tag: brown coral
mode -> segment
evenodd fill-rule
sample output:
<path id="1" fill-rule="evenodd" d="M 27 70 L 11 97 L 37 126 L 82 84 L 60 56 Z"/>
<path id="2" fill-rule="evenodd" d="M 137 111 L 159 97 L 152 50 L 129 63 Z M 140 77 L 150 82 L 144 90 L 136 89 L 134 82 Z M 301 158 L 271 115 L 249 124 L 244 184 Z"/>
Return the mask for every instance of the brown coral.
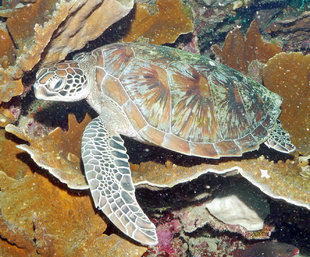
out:
<path id="1" fill-rule="evenodd" d="M 147 4 L 137 3 L 136 8 L 135 16 L 130 26 L 129 32 L 124 38 L 124 42 L 131 42 L 135 41 L 140 38 L 147 39 L 150 43 L 157 44 L 173 43 L 177 39 L 180 34 L 184 34 L 193 31 L 193 25 L 191 20 L 187 16 L 184 12 L 184 8 L 178 0 L 157 0 L 156 5 L 154 6 L 150 6 Z M 153 11 L 151 9 L 152 7 Z"/>
<path id="2" fill-rule="evenodd" d="M 12 135 L 8 135 L 5 131 L 4 129 L 0 129 L 0 157 L 1 155 L 0 162 L 0 170 L 5 171 L 10 177 L 14 178 L 19 179 L 23 177 L 27 174 L 31 174 L 31 171 L 29 167 L 26 163 L 24 163 L 20 157 L 23 152 L 24 151 L 16 148 L 18 144 L 12 140 Z"/>
<path id="3" fill-rule="evenodd" d="M 289 160 L 285 162 L 280 161 L 276 163 L 269 161 L 262 157 L 255 160 L 249 160 L 222 162 L 218 164 L 204 164 L 188 168 L 175 165 L 172 166 L 172 168 L 168 168 L 164 165 L 157 164 L 150 162 L 141 164 L 138 168 L 132 170 L 133 179 L 136 185 L 140 185 L 156 187 L 171 187 L 177 184 L 192 180 L 203 174 L 210 173 L 222 174 L 231 173 L 239 173 L 253 184 L 261 189 L 265 193 L 270 196 L 277 199 L 283 199 L 290 203 L 310 209 L 310 183 L 309 178 L 306 178 L 301 175 L 302 169 L 298 162 Z"/>
<path id="4" fill-rule="evenodd" d="M 15 155 L 23 152 L 15 148 L 16 144 L 9 138 L 4 137 L 4 130 L 2 130 L 3 135 L 1 139 L 2 143 L 1 161 L 6 163 L 0 167 L 5 173 L 0 170 L 0 204 L 2 212 L 0 216 L 0 237 L 8 242 L 0 241 L 0 253 L 4 256 L 30 256 L 36 252 L 43 256 L 50 256 L 54 255 L 61 256 L 124 256 L 124 251 L 132 256 L 140 256 L 146 251 L 145 247 L 137 246 L 116 235 L 105 235 L 106 224 L 102 218 L 96 213 L 89 195 L 85 193 L 81 196 L 73 194 L 66 189 L 62 189 L 50 182 L 49 179 L 31 171 L 30 167 L 18 159 Z M 79 166 L 80 147 L 79 142 L 82 131 L 89 120 L 89 116 L 80 124 L 75 120 L 74 116 L 70 114 L 68 131 L 64 131 L 58 128 L 45 137 L 30 137 L 25 134 L 22 129 L 9 125 L 15 132 L 23 138 L 29 140 L 31 144 L 30 149 L 37 155 L 40 151 L 44 161 L 59 164 L 64 173 L 71 172 L 64 163 L 77 161 Z M 19 176 L 15 174 L 18 169 L 18 165 L 24 165 L 28 172 Z M 76 157 L 72 160 L 65 159 L 68 154 Z M 75 177 L 72 173 L 71 177 L 75 182 Z M 57 156 L 63 158 L 63 160 L 58 160 Z M 73 140 L 78 143 L 71 144 Z M 84 181 L 84 177 L 80 174 Z"/>
<path id="5" fill-rule="evenodd" d="M 28 256 L 28 253 L 33 253 L 37 252 L 44 256 L 51 256 L 52 253 L 56 256 L 107 256 L 105 252 L 113 252 L 115 256 L 124 256 L 122 252 L 112 250 L 119 247 L 131 253 L 131 256 L 140 256 L 144 252 L 146 248 L 137 246 L 115 235 L 107 236 L 102 234 L 105 230 L 107 226 L 103 219 L 95 212 L 89 195 L 77 196 L 72 194 L 54 185 L 46 178 L 37 174 L 30 175 L 18 180 L 13 179 L 8 177 L 4 172 L 0 172 L 0 185 L 1 189 L 0 198 L 0 202 L 2 213 L 0 221 L 0 225 L 3 229 L 0 230 L 1 238 L 5 238 L 10 243 L 24 249 L 24 256 Z"/>
<path id="6" fill-rule="evenodd" d="M 48 52 L 43 62 L 55 62 L 64 59 L 67 54 L 74 51 L 82 48 L 87 42 L 96 38 L 102 34 L 108 27 L 122 18 L 132 9 L 134 2 L 133 0 L 98 0 L 96 1 L 81 1 L 77 2 L 70 12 L 70 14 L 74 13 L 74 15 L 69 15 L 66 19 L 55 32 L 49 47 Z"/>
<path id="7" fill-rule="evenodd" d="M 25 71 L 30 71 L 40 60 L 44 63 L 62 60 L 69 53 L 75 50 L 82 48 L 88 41 L 96 38 L 109 26 L 127 14 L 133 6 L 133 0 L 121 1 L 88 1 L 84 0 L 80 1 L 46 0 L 39 0 L 34 3 L 25 6 L 21 8 L 15 8 L 11 11 L 5 10 L 0 11 L 0 16 L 8 17 L 6 24 L 8 31 L 13 38 L 6 36 L 3 45 L 7 47 L 1 49 L 9 54 L 7 64 L 0 68 L 0 82 L 3 86 L 10 97 L 5 98 L 0 96 L 0 101 L 8 101 L 12 96 L 20 94 L 19 90 L 16 94 L 16 89 L 12 91 L 10 87 L 19 85 L 14 85 L 16 80 L 20 79 Z M 13 39 L 14 50 L 10 42 Z M 0 53 L 1 57 L 5 53 Z M 14 58 L 15 62 L 11 63 Z M 96 22 L 100 19 L 100 23 Z"/>
<path id="8" fill-rule="evenodd" d="M 30 253 L 34 251 L 35 249 L 35 244 L 31 237 L 27 235 L 24 229 L 19 227 L 15 225 L 9 224 L 9 222 L 5 220 L 0 209 L 0 224 L 1 238 L 2 238 L 13 244 L 17 246 L 17 248 L 23 249 L 25 252 Z"/>
<path id="9" fill-rule="evenodd" d="M 239 29 L 237 28 L 230 32 L 227 36 L 223 47 L 221 50 L 218 45 L 213 45 L 211 49 L 215 53 L 217 60 L 224 64 L 245 74 L 249 73 L 248 72 L 248 67 L 252 61 L 257 60 L 264 63 L 270 58 L 281 51 L 280 47 L 274 44 L 264 42 L 259 32 L 259 27 L 257 21 L 253 20 L 245 37 L 245 39 Z"/>
<path id="10" fill-rule="evenodd" d="M 5 82 L 0 85 L 0 101 L 8 102 L 13 96 L 16 96 L 22 94 L 23 90 L 23 85 L 21 79 L 11 81 L 10 79 L 9 81 L 9 76 L 5 75 L 3 77 L 4 81 L 2 82 Z M 0 68 L 0 82 L 1 80 L 1 66 Z"/>
<path id="11" fill-rule="evenodd" d="M 300 153 L 310 155 L 310 74 L 310 55 L 303 56 L 302 53 L 280 53 L 269 60 L 263 70 L 263 76 L 264 84 L 272 91 L 277 93 L 283 97 L 282 110 L 280 117 L 281 122 L 286 130 L 290 133 L 292 142 Z"/>
<path id="12" fill-rule="evenodd" d="M 69 115 L 68 131 L 64 132 L 61 128 L 57 128 L 51 132 L 46 136 L 36 136 L 27 134 L 25 130 L 21 129 L 10 124 L 6 126 L 6 131 L 12 133 L 18 137 L 29 142 L 30 145 L 23 144 L 18 146 L 18 148 L 28 152 L 37 164 L 41 167 L 46 169 L 57 178 L 61 181 L 67 184 L 70 188 L 79 189 L 83 189 L 88 188 L 85 179 L 80 170 L 80 152 L 82 133 L 85 127 L 90 122 L 90 117 L 87 115 L 83 122 L 79 124 L 73 115 Z M 76 142 L 73 145 L 72 142 Z"/>
<path id="13" fill-rule="evenodd" d="M 15 121 L 15 118 L 13 114 L 8 110 L 10 109 L 5 108 L 2 106 L 0 106 L 0 127 L 5 127 L 7 124 L 12 123 Z"/>
<path id="14" fill-rule="evenodd" d="M 14 49 L 14 45 L 12 40 L 5 26 L 5 24 L 4 22 L 0 22 L 0 36 L 1 40 L 0 51 L 0 65 L 5 68 L 6 68 L 14 62 L 13 53 Z"/>
<path id="15" fill-rule="evenodd" d="M 132 175 L 134 183 L 139 186 L 156 188 L 169 187 L 192 180 L 203 174 L 210 173 L 224 174 L 229 173 L 239 173 L 271 197 L 283 199 L 298 206 L 303 206 L 310 209 L 310 184 L 308 178 L 302 176 L 302 167 L 295 161 L 290 161 L 274 163 L 261 157 L 255 160 L 248 160 L 224 162 L 220 162 L 217 164 L 204 164 L 191 167 L 190 168 L 168 163 L 164 165 L 151 162 L 145 163 L 138 165 L 132 165 Z M 75 153 L 80 150 L 78 143 L 73 146 L 75 150 L 67 148 L 67 145 L 72 145 L 73 138 L 80 140 L 83 129 L 90 120 L 84 120 L 84 123 L 78 124 L 71 115 L 68 123 L 76 125 L 69 125 L 69 132 L 63 132 L 60 128 L 56 129 L 58 135 L 53 137 L 54 131 L 45 137 L 32 138 L 17 128 L 11 125 L 6 126 L 6 130 L 25 140 L 30 141 L 30 146 L 26 145 L 19 146 L 20 149 L 27 151 L 40 166 L 49 170 L 49 172 L 72 188 L 79 188 L 84 189 L 88 188 L 83 175 L 80 169 L 80 158 Z M 67 137 L 69 141 L 61 143 Z M 70 159 L 70 154 L 75 157 Z"/>

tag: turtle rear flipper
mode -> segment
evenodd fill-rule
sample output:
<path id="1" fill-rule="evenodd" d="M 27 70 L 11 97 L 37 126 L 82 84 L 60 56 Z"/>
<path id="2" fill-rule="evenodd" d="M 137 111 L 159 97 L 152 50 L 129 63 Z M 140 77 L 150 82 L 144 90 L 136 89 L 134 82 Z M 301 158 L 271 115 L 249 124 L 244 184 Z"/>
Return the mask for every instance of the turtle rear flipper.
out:
<path id="1" fill-rule="evenodd" d="M 270 130 L 269 131 L 269 135 L 268 139 L 264 142 L 268 147 L 284 153 L 288 153 L 292 152 L 297 148 L 291 143 L 290 138 L 290 136 L 288 132 L 284 130 L 279 120 L 276 120 L 274 127 Z"/>
<path id="2" fill-rule="evenodd" d="M 135 189 L 131 177 L 131 173 L 128 161 L 128 156 L 122 139 L 119 135 L 108 130 L 99 117 L 90 122 L 87 126 L 84 132 L 82 140 L 82 156 L 86 177 L 91 191 L 92 197 L 96 207 L 103 211 L 106 216 L 125 234 L 137 241 L 147 245 L 154 245 L 158 243 L 156 231 L 154 224 L 150 221 L 138 204 L 135 195 Z"/>

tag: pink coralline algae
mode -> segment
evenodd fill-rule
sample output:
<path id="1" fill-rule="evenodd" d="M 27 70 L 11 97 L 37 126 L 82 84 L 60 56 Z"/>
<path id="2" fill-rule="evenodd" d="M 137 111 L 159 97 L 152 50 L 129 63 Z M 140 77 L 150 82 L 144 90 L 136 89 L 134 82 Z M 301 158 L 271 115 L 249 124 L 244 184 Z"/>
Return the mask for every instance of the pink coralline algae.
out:
<path id="1" fill-rule="evenodd" d="M 174 257 L 185 256 L 183 252 L 182 244 L 183 244 L 179 237 L 179 234 L 181 230 L 181 225 L 179 219 L 175 219 L 172 215 L 167 215 L 162 218 L 158 221 L 157 228 L 156 227 L 159 243 L 153 247 L 149 247 L 149 250 L 142 256 L 167 256 Z"/>

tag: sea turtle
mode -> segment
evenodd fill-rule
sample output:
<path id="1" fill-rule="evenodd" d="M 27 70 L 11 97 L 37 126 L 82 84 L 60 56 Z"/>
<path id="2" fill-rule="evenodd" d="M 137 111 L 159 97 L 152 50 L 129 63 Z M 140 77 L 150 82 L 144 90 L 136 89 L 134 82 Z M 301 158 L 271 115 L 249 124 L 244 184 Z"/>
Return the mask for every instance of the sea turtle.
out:
<path id="1" fill-rule="evenodd" d="M 83 134 L 81 150 L 85 173 L 95 205 L 122 231 L 135 240 L 144 244 L 151 245 L 158 243 L 155 227 L 137 203 L 126 151 L 120 134 L 133 138 L 139 141 L 163 147 L 183 154 L 208 158 L 219 158 L 225 156 L 240 156 L 245 152 L 257 149 L 261 143 L 285 153 L 289 153 L 295 149 L 291 142 L 288 134 L 277 119 L 280 113 L 281 97 L 267 89 L 261 84 L 228 67 L 206 57 L 163 46 L 126 43 L 115 43 L 96 49 L 91 52 L 78 54 L 70 61 L 66 61 L 44 67 L 37 72 L 37 79 L 34 85 L 35 94 L 37 98 L 46 100 L 71 102 L 86 99 L 90 105 L 99 115 L 88 124 Z"/>

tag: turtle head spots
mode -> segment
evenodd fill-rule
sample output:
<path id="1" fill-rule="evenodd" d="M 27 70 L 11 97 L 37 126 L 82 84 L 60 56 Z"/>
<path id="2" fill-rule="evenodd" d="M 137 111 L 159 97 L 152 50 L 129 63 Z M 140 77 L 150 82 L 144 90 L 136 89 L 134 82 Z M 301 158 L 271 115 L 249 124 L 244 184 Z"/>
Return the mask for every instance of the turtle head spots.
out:
<path id="1" fill-rule="evenodd" d="M 87 82 L 86 74 L 84 74 L 83 70 L 77 61 L 64 61 L 66 62 L 57 63 L 50 66 L 46 66 L 40 69 L 37 73 L 36 77 L 36 81 L 34 85 L 34 90 L 36 98 L 45 100 L 58 101 L 71 102 L 80 100 L 85 98 L 89 95 L 90 87 Z"/>

